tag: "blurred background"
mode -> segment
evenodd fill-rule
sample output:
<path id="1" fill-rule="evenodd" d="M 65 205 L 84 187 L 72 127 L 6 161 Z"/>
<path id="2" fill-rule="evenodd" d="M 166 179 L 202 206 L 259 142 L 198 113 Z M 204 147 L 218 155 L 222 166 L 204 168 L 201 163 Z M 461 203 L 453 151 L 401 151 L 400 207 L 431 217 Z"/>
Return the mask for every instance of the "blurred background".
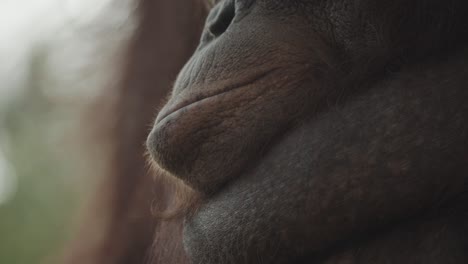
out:
<path id="1" fill-rule="evenodd" d="M 48 263 L 71 235 L 70 226 L 76 225 L 76 216 L 94 189 L 96 178 L 104 163 L 99 145 L 89 138 L 94 137 L 92 129 L 87 129 L 87 123 L 92 115 L 89 110 L 99 111 L 99 106 L 94 105 L 99 97 L 103 96 L 117 73 L 119 60 L 134 28 L 133 13 L 135 9 L 131 1 L 111 0 L 0 0 L 0 264 L 25 264 Z"/>

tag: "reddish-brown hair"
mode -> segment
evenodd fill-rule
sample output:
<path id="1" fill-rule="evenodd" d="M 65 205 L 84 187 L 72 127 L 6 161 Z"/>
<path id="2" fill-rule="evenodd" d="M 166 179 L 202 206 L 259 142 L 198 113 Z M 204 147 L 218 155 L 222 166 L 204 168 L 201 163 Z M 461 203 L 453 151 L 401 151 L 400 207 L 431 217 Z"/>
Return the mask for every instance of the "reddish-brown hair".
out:
<path id="1" fill-rule="evenodd" d="M 109 147 L 110 158 L 107 172 L 100 182 L 92 205 L 89 209 L 85 219 L 67 251 L 63 263 L 111 264 L 168 263 L 187 263 L 181 240 L 181 220 L 166 221 L 158 220 L 151 212 L 152 206 L 159 210 L 167 210 L 174 202 L 174 188 L 162 177 L 153 177 L 145 162 L 143 155 L 145 151 L 144 143 L 156 113 L 166 97 L 178 72 L 196 47 L 206 12 L 206 5 L 202 1 L 172 0 L 140 0 L 137 12 L 139 25 L 128 47 L 127 57 L 120 80 L 112 93 L 102 97 L 99 102 L 101 116 L 95 119 Z"/>

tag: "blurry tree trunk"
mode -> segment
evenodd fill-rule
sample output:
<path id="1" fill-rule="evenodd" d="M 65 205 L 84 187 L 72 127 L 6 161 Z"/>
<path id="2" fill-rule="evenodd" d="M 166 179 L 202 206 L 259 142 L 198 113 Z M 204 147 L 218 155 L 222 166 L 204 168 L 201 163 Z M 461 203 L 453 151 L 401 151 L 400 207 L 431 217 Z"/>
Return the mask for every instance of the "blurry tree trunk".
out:
<path id="1" fill-rule="evenodd" d="M 152 178 L 143 157 L 145 151 L 144 144 L 146 137 L 158 109 L 169 91 L 177 73 L 189 57 L 197 45 L 205 14 L 204 6 L 198 0 L 141 0 L 137 11 L 139 25 L 130 44 L 122 74 L 115 89 L 107 89 L 107 94 L 101 98 L 95 114 L 99 116 L 94 120 L 104 136 L 111 157 L 107 172 L 100 183 L 93 204 L 87 213 L 86 217 L 65 256 L 65 264 L 128 264 L 159 263 L 163 264 L 186 263 L 181 241 L 181 222 L 164 223 L 156 221 L 150 212 L 152 202 L 164 205 L 169 202 L 171 193 L 160 180 Z M 153 248 L 153 241 L 157 241 Z"/>

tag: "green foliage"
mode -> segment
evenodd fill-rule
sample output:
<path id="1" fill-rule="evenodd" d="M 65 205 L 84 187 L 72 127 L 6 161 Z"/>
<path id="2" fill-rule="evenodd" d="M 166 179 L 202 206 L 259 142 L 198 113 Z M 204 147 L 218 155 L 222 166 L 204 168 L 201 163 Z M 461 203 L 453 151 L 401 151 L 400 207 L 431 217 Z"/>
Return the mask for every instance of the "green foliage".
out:
<path id="1" fill-rule="evenodd" d="M 31 61 L 30 77 L 28 91 L 21 100 L 13 104 L 5 115 L 5 120 L 0 121 L 0 132 L 8 141 L 9 148 L 7 152 L 8 159 L 12 163 L 18 182 L 18 188 L 12 199 L 5 204 L 0 204 L 0 264 L 27 264 L 50 263 L 50 259 L 56 256 L 63 243 L 67 238 L 70 222 L 77 205 L 76 194 L 76 177 L 72 177 L 71 162 L 67 157 L 67 149 L 58 141 L 57 130 L 60 126 L 60 120 L 64 119 L 63 114 L 60 110 L 52 106 L 50 101 L 41 95 L 41 74 L 44 56 L 40 54 Z"/>

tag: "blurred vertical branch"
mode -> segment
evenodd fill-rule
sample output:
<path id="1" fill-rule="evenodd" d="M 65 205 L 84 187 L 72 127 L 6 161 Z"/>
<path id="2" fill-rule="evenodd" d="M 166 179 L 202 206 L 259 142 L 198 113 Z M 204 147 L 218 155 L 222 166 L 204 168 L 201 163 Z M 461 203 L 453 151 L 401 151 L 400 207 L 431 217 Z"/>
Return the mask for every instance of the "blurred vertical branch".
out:
<path id="1" fill-rule="evenodd" d="M 97 192 L 84 220 L 66 252 L 64 262 L 68 264 L 78 263 L 97 264 L 132 264 L 145 263 L 151 254 L 153 263 L 183 263 L 185 259 L 181 243 L 181 223 L 157 223 L 150 214 L 150 208 L 153 201 L 161 204 L 168 203 L 170 199 L 170 192 L 160 180 L 152 178 L 143 158 L 145 139 L 155 116 L 157 107 L 161 105 L 172 85 L 177 73 L 191 54 L 197 45 L 205 14 L 205 7 L 197 0 L 140 0 L 137 10 L 138 26 L 130 43 L 123 63 L 121 76 L 116 76 L 118 84 L 112 89 L 107 89 L 93 110 L 93 120 L 100 132 L 97 143 L 105 148 L 110 158 L 105 160 L 109 163 L 103 179 L 98 183 Z M 163 247 L 153 253 L 151 247 L 156 232 L 156 241 L 164 241 Z"/>

